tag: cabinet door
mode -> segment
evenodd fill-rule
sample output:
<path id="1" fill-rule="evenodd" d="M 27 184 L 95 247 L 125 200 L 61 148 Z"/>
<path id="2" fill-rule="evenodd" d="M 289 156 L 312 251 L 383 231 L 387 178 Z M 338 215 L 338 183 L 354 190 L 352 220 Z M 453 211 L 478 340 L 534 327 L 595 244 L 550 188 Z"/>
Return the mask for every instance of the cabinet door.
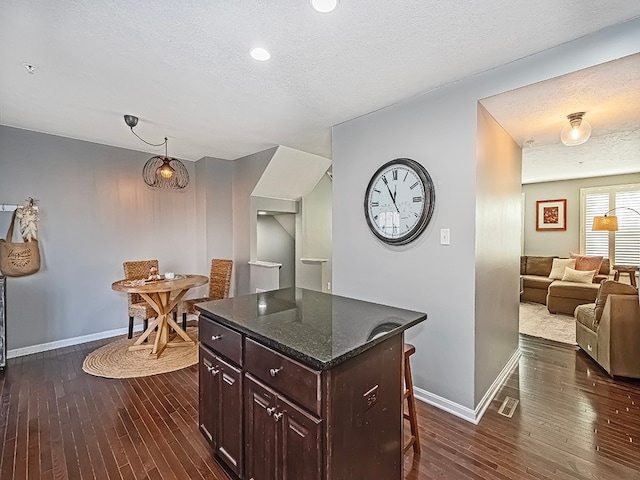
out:
<path id="1" fill-rule="evenodd" d="M 281 424 L 278 431 L 278 453 L 277 451 L 279 473 L 276 478 L 283 480 L 320 480 L 322 473 L 321 457 L 322 453 L 322 443 L 321 420 L 315 418 L 279 396 L 278 400 L 277 411 L 282 415 L 278 417 Z"/>
<path id="2" fill-rule="evenodd" d="M 217 376 L 218 386 L 218 396 L 216 436 L 216 453 L 238 477 L 242 477 L 243 463 L 242 411 L 243 405 L 242 374 L 240 370 L 216 356 L 216 365 L 220 368 Z"/>
<path id="3" fill-rule="evenodd" d="M 276 395 L 272 390 L 256 381 L 248 373 L 245 377 L 245 448 L 246 460 L 245 464 L 246 476 L 247 480 L 276 480 L 276 429 L 278 424 L 273 417 L 277 401 Z"/>
<path id="4" fill-rule="evenodd" d="M 217 408 L 218 400 L 217 375 L 216 360 L 214 355 L 204 347 L 200 346 L 199 381 L 199 426 L 205 437 L 214 448 L 216 448 L 215 427 L 218 415 Z"/>

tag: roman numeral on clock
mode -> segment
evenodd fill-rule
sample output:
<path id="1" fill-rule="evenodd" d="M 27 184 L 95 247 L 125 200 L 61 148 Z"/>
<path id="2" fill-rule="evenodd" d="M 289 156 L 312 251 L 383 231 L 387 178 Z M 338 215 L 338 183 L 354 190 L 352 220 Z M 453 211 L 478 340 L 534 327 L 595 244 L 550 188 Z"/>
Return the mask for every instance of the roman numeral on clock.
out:
<path id="1" fill-rule="evenodd" d="M 421 196 L 415 196 L 417 197 L 413 197 L 413 201 L 414 203 L 423 201 Z"/>
<path id="2" fill-rule="evenodd" d="M 377 207 L 379 206 L 379 202 L 375 201 L 377 202 L 371 202 L 371 206 L 373 207 Z"/>
<path id="3" fill-rule="evenodd" d="M 417 185 L 418 187 L 419 182 L 416 181 L 415 183 L 410 186 L 410 189 L 412 189 L 416 187 Z"/>
<path id="4" fill-rule="evenodd" d="M 392 173 L 393 179 L 395 182 L 398 178 L 398 172 L 397 170 L 393 170 Z"/>

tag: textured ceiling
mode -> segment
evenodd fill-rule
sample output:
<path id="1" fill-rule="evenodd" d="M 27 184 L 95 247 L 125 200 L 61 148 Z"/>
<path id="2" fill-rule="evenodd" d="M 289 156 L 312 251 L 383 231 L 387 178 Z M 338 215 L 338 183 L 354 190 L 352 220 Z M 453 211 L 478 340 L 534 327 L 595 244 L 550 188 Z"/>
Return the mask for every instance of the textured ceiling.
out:
<path id="1" fill-rule="evenodd" d="M 330 130 L 331 126 L 451 82 L 580 37 L 639 15 L 640 3 L 623 0 L 539 0 L 528 2 L 501 0 L 443 2 L 438 0 L 395 0 L 391 2 L 364 0 L 342 0 L 334 13 L 320 14 L 311 9 L 308 0 L 215 0 L 166 1 L 0 0 L 0 124 L 156 153 L 130 134 L 121 117 L 126 112 L 141 118 L 136 131 L 154 143 L 168 135 L 170 155 L 193 160 L 206 156 L 232 159 L 280 144 L 323 156 L 331 156 Z M 248 51 L 258 44 L 271 50 L 272 60 L 263 64 L 250 59 Z M 32 76 L 22 66 L 25 61 L 40 67 Z"/>
<path id="2" fill-rule="evenodd" d="M 482 104 L 523 149 L 523 167 L 522 182 L 526 183 L 640 172 L 640 54 L 636 54 L 481 100 Z M 560 141 L 560 131 L 567 122 L 566 117 L 569 113 L 585 111 L 585 118 L 592 126 L 592 136 L 585 144 L 566 148 Z"/>

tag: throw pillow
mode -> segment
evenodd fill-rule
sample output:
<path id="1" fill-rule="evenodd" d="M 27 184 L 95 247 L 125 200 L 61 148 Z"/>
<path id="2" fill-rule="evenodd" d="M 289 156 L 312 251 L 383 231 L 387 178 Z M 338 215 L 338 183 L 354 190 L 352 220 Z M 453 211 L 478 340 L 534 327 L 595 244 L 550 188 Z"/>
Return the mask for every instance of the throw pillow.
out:
<path id="1" fill-rule="evenodd" d="M 566 259 L 554 258 L 552 264 L 552 268 L 548 278 L 553 279 L 557 279 L 559 280 L 563 278 L 565 270 L 565 268 L 575 268 L 576 259 Z"/>
<path id="2" fill-rule="evenodd" d="M 567 267 L 561 281 L 566 281 L 578 283 L 592 283 L 596 270 L 584 271 L 574 269 Z"/>
<path id="3" fill-rule="evenodd" d="M 599 288 L 596 300 L 595 314 L 596 324 L 598 324 L 602 315 L 608 294 L 623 294 L 634 295 L 638 293 L 638 290 L 633 286 L 610 280 L 603 281 Z"/>
<path id="4" fill-rule="evenodd" d="M 575 270 L 581 270 L 585 271 L 594 270 L 597 272 L 599 272 L 604 259 L 604 257 L 600 256 L 587 256 L 576 254 L 571 253 L 570 256 L 576 259 Z"/>

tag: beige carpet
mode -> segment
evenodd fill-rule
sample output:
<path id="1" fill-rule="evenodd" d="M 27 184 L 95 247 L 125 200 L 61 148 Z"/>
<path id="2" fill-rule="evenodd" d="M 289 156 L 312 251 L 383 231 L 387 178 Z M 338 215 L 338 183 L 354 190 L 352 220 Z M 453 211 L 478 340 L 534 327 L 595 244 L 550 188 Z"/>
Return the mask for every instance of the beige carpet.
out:
<path id="1" fill-rule="evenodd" d="M 178 370 L 198 363 L 197 327 L 187 327 L 187 333 L 195 342 L 195 346 L 183 347 L 167 347 L 158 359 L 150 357 L 148 350 L 129 351 L 128 347 L 136 341 L 136 337 L 127 340 L 126 336 L 120 337 L 110 343 L 99 348 L 88 355 L 83 362 L 83 369 L 86 373 L 96 376 L 111 378 L 130 378 L 154 375 Z M 150 343 L 153 342 L 154 334 L 150 335 Z"/>
<path id="2" fill-rule="evenodd" d="M 573 345 L 576 345 L 575 324 L 575 317 L 564 314 L 552 314 L 548 312 L 546 305 L 535 303 L 520 302 L 519 333 L 543 338 Z"/>

